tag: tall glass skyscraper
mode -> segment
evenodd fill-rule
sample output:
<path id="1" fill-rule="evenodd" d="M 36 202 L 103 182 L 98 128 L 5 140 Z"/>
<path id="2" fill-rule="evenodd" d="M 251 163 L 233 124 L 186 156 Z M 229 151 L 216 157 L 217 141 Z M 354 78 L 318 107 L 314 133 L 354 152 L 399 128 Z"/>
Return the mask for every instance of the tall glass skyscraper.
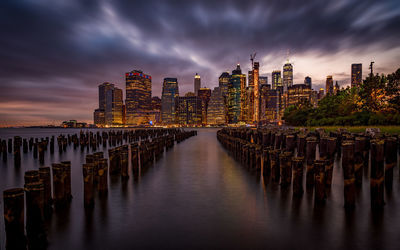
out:
<path id="1" fill-rule="evenodd" d="M 232 71 L 232 75 L 228 84 L 228 104 L 227 102 L 228 109 L 228 123 L 237 123 L 240 121 L 241 109 L 241 101 L 242 97 L 241 88 L 243 84 L 243 82 L 245 87 L 246 77 L 241 71 L 239 63 L 236 69 Z"/>
<path id="2" fill-rule="evenodd" d="M 274 70 L 272 73 L 272 89 L 277 89 L 277 88 L 282 86 L 281 71 L 279 70 Z"/>
<path id="3" fill-rule="evenodd" d="M 198 95 L 198 91 L 201 87 L 201 79 L 199 74 L 198 76 L 197 72 L 194 78 L 194 92 L 196 96 Z"/>
<path id="4" fill-rule="evenodd" d="M 179 91 L 177 78 L 164 78 L 163 85 L 161 103 L 161 117 L 162 123 L 167 124 L 171 124 L 175 123 L 176 112 L 175 111 L 175 105 L 176 99 L 179 95 Z"/>
<path id="5" fill-rule="evenodd" d="M 225 107 L 224 100 L 222 96 L 220 87 L 215 87 L 211 94 L 211 97 L 208 105 L 207 114 L 207 124 L 212 125 L 221 125 L 226 123 L 225 117 Z"/>
<path id="6" fill-rule="evenodd" d="M 333 79 L 331 75 L 328 75 L 326 81 L 326 87 L 325 89 L 326 95 L 332 95 L 334 94 L 334 90 Z"/>
<path id="7" fill-rule="evenodd" d="M 311 90 L 312 88 L 312 81 L 311 77 L 307 76 L 306 76 L 304 80 L 304 84 L 305 84 L 310 87 Z"/>
<path id="8" fill-rule="evenodd" d="M 127 124 L 134 125 L 141 124 L 148 121 L 147 112 L 151 111 L 151 92 L 152 88 L 151 77 L 152 76 L 144 74 L 141 70 L 134 70 L 125 74 L 126 78 L 126 118 Z"/>
<path id="9" fill-rule="evenodd" d="M 288 61 L 283 67 L 283 87 L 285 93 L 289 87 L 293 86 L 293 66 Z"/>

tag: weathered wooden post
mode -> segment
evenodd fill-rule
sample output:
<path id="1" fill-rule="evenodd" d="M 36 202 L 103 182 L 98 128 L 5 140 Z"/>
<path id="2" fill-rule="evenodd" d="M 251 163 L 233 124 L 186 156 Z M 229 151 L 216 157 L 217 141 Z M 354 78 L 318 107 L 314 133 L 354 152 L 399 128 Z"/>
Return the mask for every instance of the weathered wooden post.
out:
<path id="1" fill-rule="evenodd" d="M 355 138 L 354 157 L 354 164 L 355 180 L 357 185 L 360 186 L 362 185 L 362 177 L 364 161 L 363 157 L 364 145 L 365 139 L 362 137 L 357 137 Z"/>
<path id="2" fill-rule="evenodd" d="M 343 141 L 342 144 L 342 163 L 344 182 L 344 199 L 345 207 L 350 208 L 355 206 L 355 187 L 354 164 L 354 142 L 352 141 Z"/>
<path id="3" fill-rule="evenodd" d="M 85 208 L 89 208 L 94 206 L 94 182 L 93 184 L 94 176 L 94 164 L 92 163 L 86 163 L 84 164 L 83 165 L 83 170 L 84 190 L 84 204 Z"/>
<path id="4" fill-rule="evenodd" d="M 99 160 L 99 163 L 97 171 L 98 181 L 97 185 L 99 193 L 102 194 L 106 194 L 108 191 L 108 160 L 103 158 Z"/>
<path id="5" fill-rule="evenodd" d="M 12 153 L 12 140 L 10 137 L 8 140 L 8 153 Z"/>
<path id="6" fill-rule="evenodd" d="M 20 188 L 15 188 L 11 189 L 3 190 L 4 211 L 4 219 L 6 238 L 6 249 L 26 249 L 26 238 L 24 232 L 24 189 Z"/>
<path id="7" fill-rule="evenodd" d="M 123 148 L 120 153 L 120 157 L 121 173 L 121 178 L 123 179 L 127 179 L 129 178 L 128 169 L 128 161 L 129 159 L 128 150 L 127 148 Z"/>
<path id="8" fill-rule="evenodd" d="M 43 142 L 40 142 L 38 146 L 39 160 L 39 162 L 42 166 L 44 163 L 44 146 Z"/>
<path id="9" fill-rule="evenodd" d="M 276 182 L 279 182 L 280 177 L 279 160 L 279 156 L 280 150 L 276 149 L 275 150 L 271 150 L 269 153 L 270 158 L 270 162 L 271 170 L 272 180 Z"/>
<path id="10" fill-rule="evenodd" d="M 331 187 L 333 175 L 334 157 L 336 149 L 336 138 L 334 137 L 330 137 L 328 138 L 327 139 L 327 145 L 326 156 L 327 160 L 325 163 L 325 177 L 326 185 L 327 187 Z"/>
<path id="11" fill-rule="evenodd" d="M 39 180 L 43 183 L 44 193 L 44 210 L 46 213 L 50 211 L 51 211 L 52 198 L 51 191 L 51 178 L 50 167 L 40 167 L 38 173 L 39 171 Z"/>
<path id="12" fill-rule="evenodd" d="M 18 168 L 21 166 L 21 156 L 20 147 L 14 140 L 14 153 L 13 151 L 14 157 L 14 166 Z"/>
<path id="13" fill-rule="evenodd" d="M 25 137 L 23 140 L 23 152 L 24 154 L 28 152 L 28 145 L 27 140 Z"/>
<path id="14" fill-rule="evenodd" d="M 6 140 L 3 140 L 2 143 L 1 147 L 2 149 L 2 155 L 3 159 L 2 157 L 4 163 L 7 162 L 7 149 Z"/>
<path id="15" fill-rule="evenodd" d="M 43 211 L 44 205 L 44 192 L 43 183 L 39 181 L 25 184 L 26 202 L 26 228 L 28 240 L 28 249 L 42 249 L 46 247 L 47 241 L 44 224 L 44 215 Z"/>
<path id="16" fill-rule="evenodd" d="M 315 137 L 308 137 L 306 141 L 306 186 L 311 188 L 314 184 L 315 180 L 314 174 L 315 175 L 314 165 L 314 161 L 316 156 L 316 148 L 317 142 Z"/>
<path id="17" fill-rule="evenodd" d="M 65 183 L 64 185 L 65 180 L 64 171 L 64 167 L 60 164 L 54 163 L 52 164 L 53 184 L 53 194 L 54 204 L 57 206 L 61 205 L 65 203 Z"/>
<path id="18" fill-rule="evenodd" d="M 384 206 L 384 140 L 378 140 L 380 139 L 371 141 L 371 164 L 370 181 L 371 203 L 372 209 L 376 209 L 380 208 Z"/>
<path id="19" fill-rule="evenodd" d="M 320 203 L 325 201 L 326 197 L 325 168 L 327 161 L 328 160 L 323 159 L 321 160 L 316 160 L 314 161 L 315 175 L 315 201 L 316 203 Z"/>
<path id="20" fill-rule="evenodd" d="M 269 176 L 270 174 L 270 160 L 269 151 L 273 149 L 270 147 L 265 148 L 267 149 L 263 149 L 263 169 L 262 171 L 264 176 Z"/>
<path id="21" fill-rule="evenodd" d="M 395 137 L 389 137 L 385 139 L 384 151 L 385 149 L 385 178 L 384 176 L 385 185 L 386 189 L 390 190 L 392 189 L 393 181 L 393 170 L 397 163 L 397 138 Z"/>
<path id="22" fill-rule="evenodd" d="M 25 184 L 27 184 L 31 183 L 38 182 L 40 181 L 39 172 L 36 170 L 30 170 L 25 172 L 24 177 Z"/>
<path id="23" fill-rule="evenodd" d="M 33 158 L 36 159 L 38 158 L 38 142 L 35 142 L 33 145 Z"/>
<path id="24" fill-rule="evenodd" d="M 286 136 L 286 141 L 285 145 L 286 147 L 286 151 L 288 151 L 292 153 L 293 154 L 295 150 L 296 146 L 295 136 L 291 134 L 287 135 Z"/>
<path id="25" fill-rule="evenodd" d="M 293 181 L 293 196 L 298 197 L 302 195 L 304 191 L 303 190 L 303 173 L 304 161 L 304 157 L 293 157 L 292 160 Z"/>
<path id="26" fill-rule="evenodd" d="M 64 193 L 66 201 L 71 201 L 72 197 L 71 184 L 71 161 L 62 161 L 61 164 L 63 166 L 64 172 Z"/>
<path id="27" fill-rule="evenodd" d="M 297 156 L 300 157 L 304 157 L 306 152 L 306 136 L 304 135 L 299 135 L 297 138 Z"/>
<path id="28" fill-rule="evenodd" d="M 292 172 L 291 166 L 292 164 L 291 160 L 292 154 L 291 152 L 286 151 L 282 153 L 281 153 L 279 157 L 280 168 L 281 180 L 281 185 L 282 187 L 286 187 L 290 185 L 291 182 Z"/>

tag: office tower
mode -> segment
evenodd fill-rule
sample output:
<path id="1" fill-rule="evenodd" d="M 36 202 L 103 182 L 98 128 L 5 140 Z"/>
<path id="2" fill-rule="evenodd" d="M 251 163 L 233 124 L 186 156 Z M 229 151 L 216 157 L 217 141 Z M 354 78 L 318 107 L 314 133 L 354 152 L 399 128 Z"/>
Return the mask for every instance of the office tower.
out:
<path id="1" fill-rule="evenodd" d="M 248 124 L 250 124 L 254 122 L 254 87 L 252 86 L 247 86 L 249 87 L 245 88 L 245 97 L 242 103 L 244 103 L 244 108 L 241 113 L 241 118 L 240 120 Z"/>
<path id="2" fill-rule="evenodd" d="M 224 102 L 224 99 L 221 92 L 221 88 L 219 87 L 215 87 L 211 95 L 207 110 L 207 124 L 212 125 L 222 125 L 226 123 L 226 118 L 225 120 L 226 114 L 226 110 Z"/>
<path id="3" fill-rule="evenodd" d="M 266 104 L 265 111 L 265 117 L 267 122 L 276 123 L 281 120 L 283 107 L 281 107 L 282 99 L 282 87 L 278 87 L 277 89 L 272 89 L 267 91 L 265 99 Z"/>
<path id="4" fill-rule="evenodd" d="M 177 78 L 164 78 L 163 85 L 161 103 L 161 117 L 162 123 L 167 124 L 171 124 L 175 123 L 176 114 L 175 111 L 176 106 L 175 108 L 176 99 L 179 95 L 179 90 L 178 85 Z"/>
<path id="5" fill-rule="evenodd" d="M 253 70 L 249 71 L 248 72 L 248 86 L 250 87 L 254 87 L 254 83 Z"/>
<path id="6" fill-rule="evenodd" d="M 125 125 L 126 123 L 126 106 L 124 103 L 122 106 L 122 124 Z"/>
<path id="7" fill-rule="evenodd" d="M 229 72 L 224 72 L 220 75 L 219 80 L 219 86 L 222 97 L 226 97 L 228 93 L 228 84 L 230 80 L 231 76 L 230 76 Z"/>
<path id="8" fill-rule="evenodd" d="M 289 87 L 288 87 L 286 103 L 286 108 L 293 105 L 295 106 L 301 102 L 302 101 L 306 100 L 310 102 L 311 102 L 311 99 L 312 91 L 309 85 L 307 84 L 296 84 Z"/>
<path id="9" fill-rule="evenodd" d="M 126 78 L 126 116 L 127 124 L 133 125 L 144 124 L 149 123 L 149 117 L 148 112 L 151 111 L 151 96 L 152 90 L 151 76 L 145 74 L 140 70 L 134 70 L 125 74 Z"/>
<path id="10" fill-rule="evenodd" d="M 151 109 L 154 110 L 161 110 L 161 99 L 157 96 L 153 96 L 151 100 Z"/>
<path id="11" fill-rule="evenodd" d="M 105 111 L 105 124 L 109 126 L 118 125 L 122 125 L 123 121 L 123 98 L 122 89 L 120 89 L 116 87 L 115 87 L 111 89 L 109 88 L 106 93 L 105 98 L 105 102 L 106 106 Z"/>
<path id="12" fill-rule="evenodd" d="M 105 125 L 105 119 L 106 99 L 106 95 L 107 91 L 114 88 L 114 84 L 108 82 L 104 82 L 98 86 L 99 98 L 99 105 L 98 109 L 95 110 L 94 115 L 94 124 L 98 126 L 102 126 Z"/>
<path id="13" fill-rule="evenodd" d="M 201 79 L 199 74 L 198 76 L 197 72 L 194 78 L 194 92 L 196 96 L 198 95 L 198 91 L 201 87 Z"/>
<path id="14" fill-rule="evenodd" d="M 262 85 L 267 85 L 268 83 L 268 77 L 266 76 L 259 76 L 259 81 L 260 89 Z"/>
<path id="15" fill-rule="evenodd" d="M 333 95 L 334 93 L 333 79 L 331 75 L 328 75 L 326 81 L 326 85 L 325 92 L 326 90 L 326 95 Z"/>
<path id="16" fill-rule="evenodd" d="M 178 124 L 186 126 L 187 125 L 195 125 L 197 126 L 202 124 L 202 100 L 198 97 L 194 95 L 186 95 L 183 97 L 179 97 L 179 95 L 176 99 L 176 120 Z"/>
<path id="17" fill-rule="evenodd" d="M 104 83 L 99 85 L 98 87 L 99 93 L 99 109 L 101 110 L 105 110 L 106 106 L 106 95 L 107 91 L 114 88 L 114 84 L 108 82 L 104 82 Z"/>
<path id="18" fill-rule="evenodd" d="M 311 77 L 307 76 L 306 76 L 304 80 L 304 84 L 308 85 L 312 90 L 312 81 Z"/>
<path id="19" fill-rule="evenodd" d="M 211 89 L 207 88 L 200 88 L 198 91 L 198 96 L 202 101 L 202 121 L 203 125 L 207 125 L 207 111 L 208 105 L 211 95 Z"/>
<path id="20" fill-rule="evenodd" d="M 263 124 L 264 123 L 266 122 L 266 108 L 267 102 L 266 104 L 267 98 L 267 94 L 270 89 L 271 91 L 271 86 L 265 82 L 261 84 L 260 85 L 260 122 L 261 120 Z"/>
<path id="21" fill-rule="evenodd" d="M 286 92 L 288 88 L 289 87 L 293 85 L 293 68 L 292 64 L 289 63 L 289 60 L 283 67 L 283 82 L 284 92 Z"/>
<path id="22" fill-rule="evenodd" d="M 254 116 L 253 121 L 254 123 L 258 123 L 260 119 L 259 120 L 260 110 L 260 100 L 259 81 L 259 62 L 254 62 L 253 68 L 253 72 L 254 90 Z"/>
<path id="23" fill-rule="evenodd" d="M 96 109 L 94 112 L 94 123 L 96 126 L 100 126 L 100 127 L 105 125 L 105 112 L 104 110 Z"/>
<path id="24" fill-rule="evenodd" d="M 235 123 L 239 122 L 241 113 L 241 109 L 244 109 L 244 103 L 241 103 L 241 101 L 244 97 L 244 95 L 240 88 L 245 85 L 246 77 L 241 71 L 239 63 L 236 69 L 232 71 L 232 75 L 228 84 L 228 101 L 227 105 L 228 109 L 228 123 Z"/>
<path id="25" fill-rule="evenodd" d="M 351 87 L 353 87 L 360 86 L 362 83 L 362 64 L 360 63 L 358 64 L 352 64 L 351 67 Z"/>
<path id="26" fill-rule="evenodd" d="M 272 72 L 272 89 L 277 89 L 277 88 L 282 86 L 281 72 L 280 70 L 276 70 Z"/>

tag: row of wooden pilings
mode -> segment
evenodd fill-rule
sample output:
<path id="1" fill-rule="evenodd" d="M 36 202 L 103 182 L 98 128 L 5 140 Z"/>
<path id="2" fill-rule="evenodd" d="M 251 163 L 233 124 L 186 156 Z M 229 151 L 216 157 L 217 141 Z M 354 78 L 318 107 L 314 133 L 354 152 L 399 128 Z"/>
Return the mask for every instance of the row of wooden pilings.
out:
<path id="1" fill-rule="evenodd" d="M 305 187 L 310 190 L 314 189 L 314 199 L 316 203 L 323 203 L 327 197 L 327 191 L 332 187 L 333 171 L 335 156 L 341 158 L 341 165 L 343 170 L 344 204 L 345 208 L 353 208 L 355 204 L 357 186 L 361 186 L 363 179 L 363 171 L 367 171 L 370 166 L 370 190 L 371 208 L 375 210 L 384 207 L 384 189 L 391 190 L 393 183 L 393 170 L 397 163 L 397 158 L 400 142 L 399 136 L 387 135 L 379 133 L 350 133 L 343 129 L 328 134 L 323 129 L 318 129 L 314 132 L 308 132 L 305 128 L 298 131 L 290 129 L 271 128 L 265 129 L 225 128 L 217 131 L 217 137 L 221 144 L 240 162 L 246 167 L 255 171 L 262 171 L 263 176 L 271 177 L 272 181 L 280 183 L 282 188 L 289 187 L 292 183 L 293 197 L 301 197 L 304 191 L 303 176 L 305 170 L 306 180 Z"/>
<path id="2" fill-rule="evenodd" d="M 14 136 L 14 138 L 8 138 L 8 140 L 0 140 L 0 155 L 5 163 L 8 161 L 8 154 L 13 153 L 15 167 L 21 167 L 21 147 L 22 149 L 22 153 L 26 154 L 32 151 L 33 158 L 38 160 L 41 165 L 44 165 L 45 159 L 45 153 L 49 150 L 51 155 L 54 154 L 55 147 L 57 139 L 58 153 L 62 154 L 67 151 L 68 146 L 73 145 L 74 149 L 80 148 L 82 153 L 85 149 L 95 151 L 102 145 L 104 149 L 107 145 L 107 141 L 110 148 L 125 143 L 137 142 L 139 141 L 158 137 L 165 134 L 175 134 L 179 132 L 179 129 L 136 129 L 134 130 L 120 130 L 98 131 L 95 133 L 91 131 L 85 131 L 81 130 L 79 134 L 62 134 L 56 137 L 54 136 L 43 138 L 23 138 L 19 136 Z"/>
<path id="3" fill-rule="evenodd" d="M 45 219 L 49 218 L 54 208 L 61 209 L 72 200 L 71 181 L 71 161 L 64 161 L 60 163 L 53 163 L 51 167 L 41 167 L 37 170 L 30 170 L 25 172 L 24 177 L 25 183 L 24 188 L 12 188 L 3 191 L 5 228 L 6 234 L 6 249 L 45 249 L 47 245 L 47 239 L 45 225 Z M 96 190 L 101 196 L 108 193 L 108 175 L 115 175 L 120 174 L 122 179 L 129 179 L 129 153 L 131 158 L 132 173 L 137 173 L 140 169 L 150 165 L 156 160 L 160 159 L 164 153 L 164 149 L 168 150 L 174 146 L 175 142 L 179 143 L 192 136 L 197 135 L 197 131 L 187 131 L 175 129 L 153 129 L 146 132 L 132 133 L 115 133 L 115 135 L 126 135 L 126 140 L 132 143 L 119 146 L 108 150 L 109 160 L 105 158 L 103 151 L 85 155 L 86 161 L 82 166 L 83 178 L 83 200 L 85 208 L 92 208 L 94 204 L 94 197 Z M 17 145 L 18 139 L 13 142 Z M 26 213 L 26 225 L 25 222 L 25 211 Z"/>

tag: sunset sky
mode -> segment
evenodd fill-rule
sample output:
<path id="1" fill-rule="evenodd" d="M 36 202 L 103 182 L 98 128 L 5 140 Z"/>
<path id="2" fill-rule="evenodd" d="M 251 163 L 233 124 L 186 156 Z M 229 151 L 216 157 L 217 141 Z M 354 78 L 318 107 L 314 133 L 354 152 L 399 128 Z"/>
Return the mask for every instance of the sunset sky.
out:
<path id="1" fill-rule="evenodd" d="M 143 1 L 113 0 L 84 1 L 64 0 L 6 0 L 0 2 L 0 126 L 51 124 L 58 124 L 64 120 L 73 119 L 93 123 L 93 111 L 98 105 L 98 85 L 106 81 L 114 83 L 120 88 L 125 89 L 124 73 L 134 69 L 140 69 L 152 76 L 153 96 L 160 96 L 163 77 L 177 77 L 181 94 L 193 90 L 193 78 L 196 72 L 202 76 L 202 86 L 213 88 L 218 85 L 218 77 L 223 71 L 232 70 L 238 62 L 246 73 L 250 68 L 250 54 L 257 52 L 256 61 L 260 61 L 260 74 L 269 76 L 273 70 L 281 70 L 289 52 L 289 59 L 294 65 L 294 83 L 302 83 L 306 75 L 312 77 L 314 90 L 324 86 L 326 75 L 333 75 L 334 81 L 338 80 L 341 86 L 349 85 L 351 63 L 363 63 L 363 75 L 367 75 L 369 61 L 375 61 L 375 72 L 388 74 L 400 67 L 400 0 L 373 1 L 367 0 L 247 1 L 161 1 L 147 0 Z"/>

